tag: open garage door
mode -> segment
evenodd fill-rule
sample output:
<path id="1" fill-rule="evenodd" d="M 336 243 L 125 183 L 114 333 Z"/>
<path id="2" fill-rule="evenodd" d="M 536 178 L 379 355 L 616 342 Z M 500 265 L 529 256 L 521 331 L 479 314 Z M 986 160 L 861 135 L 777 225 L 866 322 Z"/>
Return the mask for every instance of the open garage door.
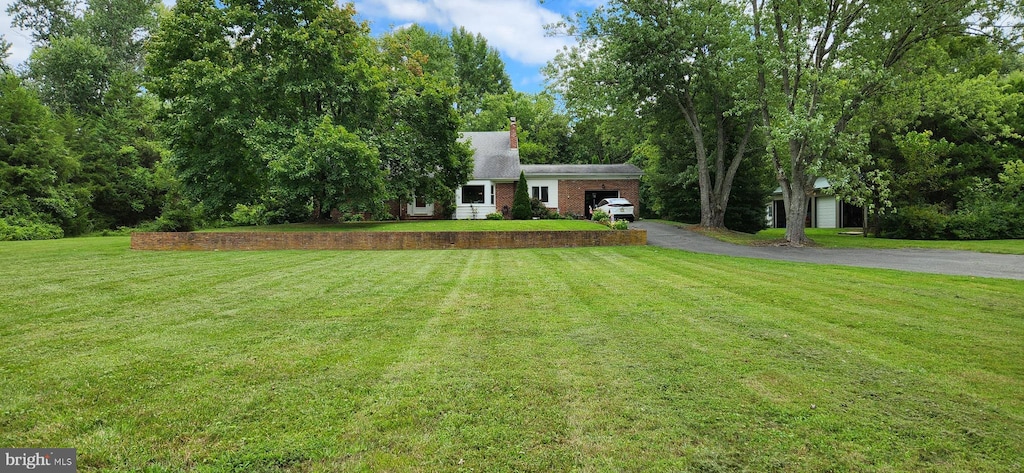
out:
<path id="1" fill-rule="evenodd" d="M 594 191 L 585 191 L 585 204 L 584 206 L 586 218 L 590 219 L 592 212 L 592 208 L 600 201 L 607 198 L 615 198 L 620 196 L 618 190 L 596 190 Z"/>

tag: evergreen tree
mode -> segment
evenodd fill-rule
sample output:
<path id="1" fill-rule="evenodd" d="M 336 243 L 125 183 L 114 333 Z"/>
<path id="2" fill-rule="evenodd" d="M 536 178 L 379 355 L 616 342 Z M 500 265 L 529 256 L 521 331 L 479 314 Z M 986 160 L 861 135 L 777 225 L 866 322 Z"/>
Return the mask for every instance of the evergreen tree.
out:
<path id="1" fill-rule="evenodd" d="M 532 210 L 527 181 L 523 172 L 521 171 L 520 177 L 515 191 L 512 210 L 512 219 L 523 220 L 532 218 Z"/>

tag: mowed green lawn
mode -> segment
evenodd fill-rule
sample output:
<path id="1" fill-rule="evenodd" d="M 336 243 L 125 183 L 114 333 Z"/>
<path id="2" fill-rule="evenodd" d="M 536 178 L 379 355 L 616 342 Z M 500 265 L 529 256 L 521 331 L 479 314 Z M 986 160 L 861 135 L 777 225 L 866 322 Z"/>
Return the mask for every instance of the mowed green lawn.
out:
<path id="1" fill-rule="evenodd" d="M 462 232 L 485 231 L 553 231 L 610 230 L 608 227 L 592 221 L 582 220 L 425 220 L 421 221 L 389 221 L 351 222 L 331 224 L 311 224 L 307 223 L 234 227 L 200 230 L 204 232 L 318 232 L 322 231 L 419 232 L 457 231 Z"/>
<path id="2" fill-rule="evenodd" d="M 847 232 L 860 232 L 860 228 L 840 229 L 829 229 L 809 228 L 804 231 L 818 246 L 829 248 L 857 248 L 894 249 L 917 248 L 968 251 L 1002 254 L 1024 255 L 1024 239 L 1008 240 L 914 240 L 879 238 L 871 236 L 841 234 Z M 785 236 L 785 228 L 763 230 L 755 234 L 727 231 L 701 231 L 701 233 L 731 243 L 743 245 L 761 245 L 783 240 Z M 680 227 L 697 229 L 694 225 L 662 220 L 654 221 Z"/>
<path id="3" fill-rule="evenodd" d="M 1020 471 L 1024 462 L 1024 282 L 734 259 L 646 247 L 480 251 L 333 252 L 133 252 L 124 237 L 0 243 L 0 447 L 77 447 L 80 471 L 335 471 L 339 470 L 438 471 L 738 471 Z"/>
<path id="4" fill-rule="evenodd" d="M 861 229 L 807 229 L 807 234 L 819 245 L 832 248 L 873 248 L 886 249 L 919 248 L 970 251 L 1004 254 L 1024 254 L 1024 240 L 909 240 L 868 237 L 853 235 L 844 235 L 840 233 L 848 230 L 859 231 Z M 760 232 L 756 235 L 756 239 L 761 240 L 783 239 L 785 235 L 785 229 L 768 229 Z"/>

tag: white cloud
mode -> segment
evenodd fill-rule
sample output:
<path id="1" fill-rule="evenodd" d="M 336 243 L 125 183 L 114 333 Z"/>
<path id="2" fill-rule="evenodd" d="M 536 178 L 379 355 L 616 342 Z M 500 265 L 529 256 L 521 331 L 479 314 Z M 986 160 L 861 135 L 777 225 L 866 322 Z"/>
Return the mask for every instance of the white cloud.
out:
<path id="1" fill-rule="evenodd" d="M 544 25 L 560 21 L 561 15 L 546 8 L 535 0 L 506 0 L 502 1 L 484 0 L 363 0 L 355 2 L 357 11 L 375 21 L 418 22 L 427 25 L 434 25 L 444 30 L 461 26 L 473 33 L 479 33 L 487 39 L 488 45 L 497 49 L 510 59 L 526 64 L 537 65 L 547 63 L 566 43 L 566 38 L 545 36 Z"/>

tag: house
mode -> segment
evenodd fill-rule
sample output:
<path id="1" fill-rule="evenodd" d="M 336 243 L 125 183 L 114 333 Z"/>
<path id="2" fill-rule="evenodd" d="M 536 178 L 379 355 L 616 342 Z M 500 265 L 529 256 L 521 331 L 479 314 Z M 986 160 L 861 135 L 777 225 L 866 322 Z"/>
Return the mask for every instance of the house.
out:
<path id="1" fill-rule="evenodd" d="M 824 191 L 831 186 L 827 178 L 817 178 L 814 185 L 815 190 L 808 202 L 808 210 L 805 224 L 805 228 L 850 228 L 863 227 L 865 219 L 865 212 L 863 208 L 845 202 L 833 195 L 829 195 Z M 773 199 L 767 210 L 768 224 L 769 228 L 786 228 L 786 213 L 781 186 L 773 194 Z"/>
<path id="2" fill-rule="evenodd" d="M 515 117 L 511 119 L 509 132 L 467 132 L 462 134 L 462 139 L 468 141 L 473 149 L 474 168 L 471 179 L 456 191 L 456 207 L 454 219 L 485 219 L 487 214 L 500 212 L 509 217 L 520 172 L 525 174 L 532 198 L 537 198 L 549 208 L 565 215 L 569 214 L 589 217 L 591 208 L 602 199 L 610 197 L 623 197 L 634 203 L 634 208 L 639 209 L 639 184 L 642 171 L 632 164 L 590 165 L 520 165 L 517 133 Z"/>

